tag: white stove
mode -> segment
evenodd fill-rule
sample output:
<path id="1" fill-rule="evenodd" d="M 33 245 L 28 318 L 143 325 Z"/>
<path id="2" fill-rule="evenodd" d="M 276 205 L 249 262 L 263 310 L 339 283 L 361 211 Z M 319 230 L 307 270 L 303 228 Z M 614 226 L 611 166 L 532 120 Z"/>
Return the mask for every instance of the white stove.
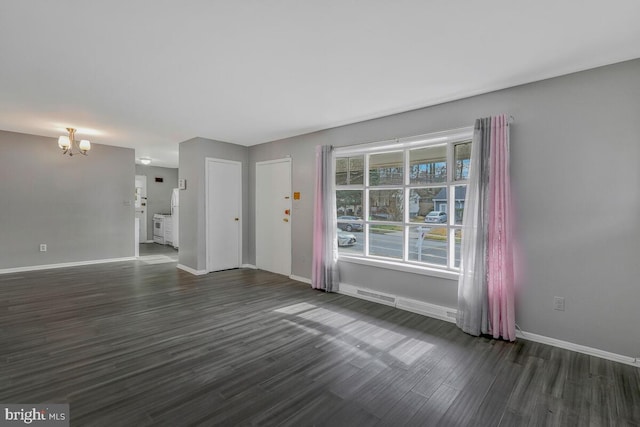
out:
<path id="1" fill-rule="evenodd" d="M 172 218 L 170 214 L 154 214 L 153 219 L 153 242 L 165 245 L 163 244 L 171 243 L 171 238 L 167 239 L 167 234 L 172 234 Z"/>

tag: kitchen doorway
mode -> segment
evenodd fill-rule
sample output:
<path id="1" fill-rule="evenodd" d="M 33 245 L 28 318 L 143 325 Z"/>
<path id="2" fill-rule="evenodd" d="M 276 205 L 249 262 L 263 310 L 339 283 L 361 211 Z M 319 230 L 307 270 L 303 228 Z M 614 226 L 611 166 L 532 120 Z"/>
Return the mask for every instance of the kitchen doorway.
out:
<path id="1" fill-rule="evenodd" d="M 135 175 L 135 218 L 139 219 L 139 229 L 138 231 L 139 243 L 148 243 L 147 232 L 147 177 L 144 175 Z"/>

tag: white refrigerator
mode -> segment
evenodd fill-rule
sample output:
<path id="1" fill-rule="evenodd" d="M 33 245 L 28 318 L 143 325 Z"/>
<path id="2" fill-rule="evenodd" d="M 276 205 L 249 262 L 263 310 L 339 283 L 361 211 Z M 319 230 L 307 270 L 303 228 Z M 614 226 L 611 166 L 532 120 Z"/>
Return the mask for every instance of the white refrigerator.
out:
<path id="1" fill-rule="evenodd" d="M 173 234 L 173 238 L 172 242 L 174 247 L 177 248 L 179 247 L 179 188 L 174 188 L 172 193 L 171 202 L 172 227 Z"/>

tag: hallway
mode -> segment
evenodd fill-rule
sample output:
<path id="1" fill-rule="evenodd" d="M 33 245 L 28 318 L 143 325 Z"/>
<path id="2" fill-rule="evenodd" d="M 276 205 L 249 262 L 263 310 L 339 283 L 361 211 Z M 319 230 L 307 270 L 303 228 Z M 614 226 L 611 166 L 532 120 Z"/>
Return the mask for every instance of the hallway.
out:
<path id="1" fill-rule="evenodd" d="M 139 256 L 138 260 L 146 264 L 160 264 L 173 262 L 178 263 L 178 250 L 168 245 L 163 245 L 155 243 L 143 243 L 139 245 Z"/>

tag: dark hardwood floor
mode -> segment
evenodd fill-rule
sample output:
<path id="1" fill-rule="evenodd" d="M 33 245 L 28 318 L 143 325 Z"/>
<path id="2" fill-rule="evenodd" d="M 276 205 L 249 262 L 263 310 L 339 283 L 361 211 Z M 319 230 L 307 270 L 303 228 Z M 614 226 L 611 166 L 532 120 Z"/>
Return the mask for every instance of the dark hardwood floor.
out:
<path id="1" fill-rule="evenodd" d="M 150 263 L 137 261 L 0 275 L 0 403 L 70 403 L 72 425 L 119 426 L 261 425 L 394 426 L 529 426 L 640 426 L 640 369 L 523 340 L 511 343 L 467 336 L 452 324 L 337 294 L 322 293 L 282 276 L 256 270 L 232 270 L 197 277 L 176 269 L 175 262 Z"/>

